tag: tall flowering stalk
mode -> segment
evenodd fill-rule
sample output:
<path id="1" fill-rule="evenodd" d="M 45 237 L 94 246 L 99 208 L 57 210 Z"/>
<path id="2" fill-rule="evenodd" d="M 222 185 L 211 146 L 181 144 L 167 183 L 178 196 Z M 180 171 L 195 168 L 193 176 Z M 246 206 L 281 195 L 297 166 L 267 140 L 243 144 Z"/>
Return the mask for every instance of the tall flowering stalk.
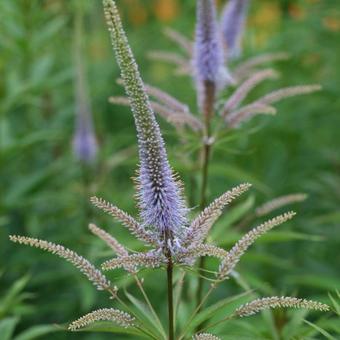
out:
<path id="1" fill-rule="evenodd" d="M 94 162 L 97 154 L 97 142 L 94 130 L 91 109 L 86 86 L 86 80 L 82 49 L 82 22 L 83 18 L 81 8 L 76 12 L 75 23 L 75 66 L 76 71 L 75 78 L 75 105 L 76 109 L 75 132 L 73 140 L 73 150 L 76 158 L 84 164 L 90 164 Z"/>
<path id="2" fill-rule="evenodd" d="M 258 69 L 263 64 L 274 61 L 288 59 L 287 53 L 272 53 L 256 56 L 240 63 L 229 73 L 229 60 L 240 56 L 240 49 L 250 0 L 229 0 L 225 6 L 221 15 L 221 21 L 217 23 L 216 5 L 214 0 L 197 0 L 197 12 L 195 41 L 191 42 L 186 37 L 175 31 L 167 29 L 164 33 L 180 47 L 186 54 L 186 58 L 181 55 L 162 51 L 151 52 L 150 58 L 172 63 L 176 65 L 178 74 L 190 74 L 194 79 L 197 91 L 198 107 L 202 114 L 202 128 L 192 127 L 186 120 L 186 114 L 182 110 L 174 109 L 167 103 L 161 107 L 154 105 L 155 111 L 176 126 L 186 126 L 196 132 L 203 140 L 201 155 L 201 180 L 199 206 L 201 210 L 206 206 L 207 200 L 209 169 L 209 163 L 215 142 L 222 131 L 226 134 L 241 127 L 250 120 L 259 115 L 275 115 L 277 111 L 273 104 L 289 97 L 313 92 L 321 89 L 320 85 L 302 85 L 283 88 L 272 92 L 249 103 L 244 103 L 252 90 L 267 80 L 278 78 L 279 74 L 270 68 Z M 220 105 L 217 95 L 221 89 L 225 89 L 227 85 L 236 85 L 235 92 L 226 100 L 224 105 Z M 203 287 L 203 280 L 200 276 L 197 291 L 197 304 L 201 299 Z M 204 269 L 204 258 L 202 258 L 198 268 Z M 212 131 L 212 123 L 216 120 L 216 131 Z M 162 97 L 155 95 L 156 100 L 162 102 Z"/>
<path id="3" fill-rule="evenodd" d="M 114 205 L 96 197 L 90 198 L 93 204 L 117 220 L 148 248 L 145 252 L 131 252 L 107 232 L 93 224 L 89 226 L 91 232 L 103 240 L 116 256 L 102 263 L 102 269 L 106 271 L 121 268 L 134 277 L 155 322 L 147 325 L 142 317 L 132 309 L 121 299 L 118 287 L 113 286 L 103 273 L 84 258 L 73 251 L 57 244 L 38 239 L 12 235 L 9 240 L 17 243 L 33 246 L 60 256 L 78 268 L 98 289 L 107 291 L 114 300 L 122 306 L 123 310 L 112 308 L 103 308 L 90 312 L 69 325 L 69 330 L 74 331 L 86 328 L 100 321 L 114 322 L 116 329 L 124 328 L 124 332 L 140 337 L 146 337 L 157 340 L 162 339 L 174 340 L 176 333 L 174 320 L 173 281 L 173 272 L 175 265 L 182 270 L 190 269 L 199 257 L 212 256 L 221 262 L 211 281 L 211 288 L 201 300 L 176 339 L 181 340 L 189 336 L 195 339 L 220 339 L 216 336 L 204 331 L 214 325 L 209 325 L 192 335 L 193 321 L 209 296 L 219 283 L 233 276 L 234 269 L 248 249 L 259 238 L 267 232 L 291 219 L 296 213 L 289 212 L 265 222 L 254 228 L 238 241 L 229 251 L 206 242 L 207 235 L 226 207 L 251 187 L 249 183 L 242 184 L 224 193 L 207 206 L 190 222 L 187 216 L 188 210 L 184 202 L 180 186 L 174 176 L 168 161 L 163 139 L 148 98 L 147 91 L 143 83 L 123 29 L 116 5 L 113 0 L 103 0 L 104 11 L 116 57 L 135 121 L 137 132 L 140 162 L 138 178 L 138 200 L 140 211 L 140 221 L 134 218 Z M 167 336 L 136 273 L 142 268 L 156 268 L 165 266 L 167 273 L 169 330 Z M 240 306 L 230 315 L 214 324 L 222 323 L 231 319 L 250 315 L 269 308 L 303 308 L 327 311 L 329 306 L 321 303 L 289 297 L 277 297 L 273 296 L 255 300 Z M 161 94 L 168 102 L 170 98 Z M 177 300 L 180 304 L 180 293 Z"/>
<path id="4" fill-rule="evenodd" d="M 180 245 L 180 239 L 186 223 L 186 214 L 187 210 L 180 192 L 180 188 L 174 177 L 168 161 L 163 139 L 158 125 L 156 121 L 143 83 L 123 29 L 115 3 L 108 0 L 104 0 L 105 17 L 110 31 L 113 46 L 120 69 L 125 89 L 129 98 L 137 130 L 140 164 L 138 179 L 138 198 L 143 226 L 155 228 L 154 233 L 158 236 L 156 240 L 160 243 L 164 254 L 167 259 L 169 320 L 169 335 L 170 339 L 174 338 L 173 321 L 172 273 L 173 269 L 172 255 L 174 250 Z"/>
<path id="5" fill-rule="evenodd" d="M 222 42 L 217 20 L 217 13 L 215 0 L 198 0 L 196 12 L 197 18 L 193 60 L 194 74 L 197 90 L 197 96 L 200 108 L 203 115 L 204 127 L 204 131 L 202 151 L 202 164 L 200 210 L 206 206 L 209 163 L 213 140 L 211 136 L 211 123 L 214 113 L 214 107 L 217 90 L 221 86 L 223 73 L 226 72 L 224 65 L 224 54 Z M 197 304 L 200 301 L 203 288 L 203 280 L 200 278 L 197 290 Z M 200 268 L 204 267 L 204 258 L 202 257 L 200 261 Z"/>
<path id="6" fill-rule="evenodd" d="M 223 36 L 223 40 L 225 44 L 227 57 L 232 59 L 240 56 L 241 52 L 241 43 L 245 27 L 245 22 L 249 5 L 250 0 L 229 0 L 225 6 L 221 18 L 221 31 Z"/>
<path id="7" fill-rule="evenodd" d="M 197 18 L 195 39 L 193 53 L 193 64 L 194 74 L 198 95 L 198 99 L 199 105 L 203 113 L 206 125 L 207 126 L 213 112 L 213 106 L 217 88 L 221 82 L 221 78 L 224 71 L 224 54 L 221 37 L 218 27 L 215 0 L 197 0 Z"/>

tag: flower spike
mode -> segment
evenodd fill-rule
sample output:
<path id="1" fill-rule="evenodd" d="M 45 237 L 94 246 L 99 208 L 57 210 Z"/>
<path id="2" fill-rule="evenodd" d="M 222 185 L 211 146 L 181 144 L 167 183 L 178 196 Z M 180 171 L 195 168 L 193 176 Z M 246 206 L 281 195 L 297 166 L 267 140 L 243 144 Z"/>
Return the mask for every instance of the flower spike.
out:
<path id="1" fill-rule="evenodd" d="M 166 233 L 174 234 L 179 233 L 186 223 L 186 216 L 187 210 L 181 195 L 181 191 L 174 177 L 168 161 L 163 139 L 152 109 L 143 83 L 123 29 L 116 5 L 113 0 L 103 0 L 104 11 L 117 61 L 121 71 L 121 75 L 127 94 L 129 98 L 137 129 L 140 160 L 138 198 L 141 211 L 141 216 L 144 226 L 156 228 L 161 238 Z"/>
<path id="2" fill-rule="evenodd" d="M 227 56 L 231 58 L 236 58 L 240 56 L 241 52 L 241 42 L 244 29 L 246 16 L 249 5 L 249 0 L 229 0 L 223 11 L 221 22 L 221 29 L 223 34 L 224 42 L 226 46 Z"/>
<path id="3" fill-rule="evenodd" d="M 195 77 L 198 82 L 210 82 L 216 84 L 219 79 L 220 73 L 223 68 L 224 58 L 222 42 L 218 27 L 216 16 L 216 9 L 215 0 L 197 0 L 197 17 L 196 34 L 194 50 L 194 61 Z"/>

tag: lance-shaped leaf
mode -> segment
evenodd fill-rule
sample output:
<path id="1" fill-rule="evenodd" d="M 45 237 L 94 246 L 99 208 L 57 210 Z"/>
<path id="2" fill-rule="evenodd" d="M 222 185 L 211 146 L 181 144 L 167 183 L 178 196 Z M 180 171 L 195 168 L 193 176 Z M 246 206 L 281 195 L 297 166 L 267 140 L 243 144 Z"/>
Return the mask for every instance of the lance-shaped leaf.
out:
<path id="1" fill-rule="evenodd" d="M 231 202 L 236 198 L 249 189 L 251 185 L 247 183 L 246 184 L 242 184 L 225 193 L 216 199 L 197 216 L 192 222 L 190 226 L 185 244 L 189 246 L 198 244 L 203 241 L 206 237 L 209 231 L 212 226 L 222 213 L 223 209 Z"/>
<path id="2" fill-rule="evenodd" d="M 235 311 L 234 315 L 241 317 L 248 316 L 255 314 L 263 310 L 269 309 L 282 308 L 301 308 L 313 310 L 324 311 L 329 311 L 329 306 L 325 304 L 319 302 L 291 297 L 275 297 L 267 297 L 254 300 L 241 306 Z"/>
<path id="3" fill-rule="evenodd" d="M 273 228 L 289 220 L 295 216 L 295 212 L 290 212 L 280 215 L 268 221 L 253 229 L 244 236 L 234 245 L 230 251 L 228 251 L 227 255 L 221 263 L 219 267 L 219 271 L 217 275 L 218 279 L 223 279 L 227 278 L 230 273 L 235 267 L 240 260 L 242 256 L 251 245 L 261 236 Z"/>
<path id="4" fill-rule="evenodd" d="M 69 330 L 74 331 L 88 326 L 96 322 L 101 321 L 109 321 L 113 322 L 118 325 L 124 327 L 133 327 L 135 323 L 135 318 L 129 314 L 125 312 L 116 309 L 110 308 L 102 308 L 104 309 L 99 309 L 85 315 L 73 322 L 69 326 Z"/>
<path id="5" fill-rule="evenodd" d="M 10 237 L 10 241 L 17 243 L 27 245 L 41 249 L 57 255 L 62 258 L 71 263 L 76 267 L 96 286 L 98 290 L 110 290 L 110 282 L 101 271 L 94 267 L 88 260 L 69 249 L 57 244 L 43 240 L 28 237 L 12 235 Z"/>
<path id="6" fill-rule="evenodd" d="M 102 210 L 112 216 L 120 222 L 126 227 L 130 230 L 130 232 L 140 240 L 145 242 L 149 244 L 155 244 L 155 239 L 151 235 L 151 234 L 146 231 L 143 226 L 142 226 L 132 217 L 128 214 L 118 208 L 110 203 L 109 203 L 102 199 L 94 196 L 90 199 L 92 204 L 98 208 Z"/>
<path id="7" fill-rule="evenodd" d="M 221 29 L 226 47 L 227 55 L 230 58 L 235 58 L 240 56 L 241 52 L 241 44 L 243 33 L 245 28 L 245 24 L 248 6 L 249 6 L 249 0 L 229 0 L 226 5 L 223 11 L 221 19 Z"/>
<path id="8" fill-rule="evenodd" d="M 129 98 L 137 129 L 139 150 L 140 163 L 138 197 L 142 220 L 144 225 L 156 227 L 162 236 L 166 231 L 176 233 L 185 225 L 187 209 L 181 196 L 180 188 L 176 182 L 170 167 L 168 161 L 163 139 L 152 109 L 131 50 L 124 32 L 115 2 L 111 0 L 103 0 L 104 11 L 117 61 L 121 71 L 121 77 L 124 83 L 125 89 Z"/>
<path id="9" fill-rule="evenodd" d="M 265 203 L 257 208 L 255 212 L 258 217 L 266 215 L 270 213 L 275 210 L 293 203 L 305 201 L 308 195 L 301 193 L 295 193 L 297 194 L 292 194 L 278 197 Z"/>

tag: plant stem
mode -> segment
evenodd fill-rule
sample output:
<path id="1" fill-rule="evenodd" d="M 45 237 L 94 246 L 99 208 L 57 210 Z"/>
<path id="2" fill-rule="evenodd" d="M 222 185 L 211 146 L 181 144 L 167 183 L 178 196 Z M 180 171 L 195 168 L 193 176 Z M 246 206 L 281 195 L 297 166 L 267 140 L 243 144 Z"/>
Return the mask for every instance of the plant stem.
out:
<path id="1" fill-rule="evenodd" d="M 167 277 L 168 297 L 168 307 L 169 327 L 169 340 L 174 340 L 174 317 L 173 296 L 173 265 L 172 260 L 170 255 L 168 258 L 167 273 Z"/>
<path id="2" fill-rule="evenodd" d="M 203 112 L 205 127 L 202 152 L 203 156 L 202 172 L 201 179 L 201 191 L 200 204 L 199 206 L 201 211 L 206 207 L 207 203 L 207 190 L 208 186 L 209 164 L 212 146 L 211 139 L 211 118 L 213 117 L 215 94 L 215 83 L 207 81 L 204 84 L 204 91 Z M 198 285 L 196 295 L 196 305 L 198 306 L 201 300 L 203 292 L 203 284 L 204 282 L 202 277 L 199 277 L 198 281 Z M 205 258 L 201 256 L 199 263 L 199 269 L 204 269 L 205 263 Z"/>

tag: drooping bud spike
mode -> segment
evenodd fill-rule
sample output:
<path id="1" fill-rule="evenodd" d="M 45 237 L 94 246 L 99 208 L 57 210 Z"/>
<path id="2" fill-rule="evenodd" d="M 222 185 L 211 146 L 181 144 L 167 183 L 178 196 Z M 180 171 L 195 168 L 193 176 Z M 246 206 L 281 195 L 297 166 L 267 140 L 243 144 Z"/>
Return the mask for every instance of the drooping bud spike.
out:
<path id="1" fill-rule="evenodd" d="M 329 306 L 325 304 L 316 301 L 308 300 L 292 297 L 275 297 L 267 297 L 254 300 L 241 306 L 236 310 L 235 315 L 240 317 L 249 316 L 255 314 L 259 312 L 267 309 L 284 308 L 294 308 L 314 310 L 323 311 L 329 311 Z"/>
<path id="2" fill-rule="evenodd" d="M 218 279 L 224 279 L 228 277 L 228 276 L 235 267 L 249 247 L 260 237 L 275 227 L 291 219 L 295 216 L 295 212 L 289 212 L 284 214 L 267 221 L 255 228 L 251 230 L 246 234 L 228 251 L 227 255 L 220 265 L 219 268 Z"/>
<path id="3" fill-rule="evenodd" d="M 13 242 L 30 246 L 41 249 L 56 255 L 64 259 L 72 264 L 76 267 L 96 286 L 98 290 L 110 290 L 110 282 L 105 276 L 102 272 L 92 265 L 88 260 L 69 249 L 64 247 L 64 246 L 43 240 L 23 236 L 11 235 L 9 237 L 12 242 Z"/>
<path id="4" fill-rule="evenodd" d="M 134 325 L 135 318 L 129 314 L 125 312 L 116 309 L 110 308 L 104 308 L 102 309 L 96 310 L 83 316 L 69 325 L 69 330 L 74 331 L 83 328 L 92 324 L 99 321 L 108 321 L 113 322 L 120 326 L 127 328 L 128 327 L 133 327 Z"/>
<path id="5" fill-rule="evenodd" d="M 163 139 L 161 135 L 160 129 L 156 121 L 137 66 L 123 29 L 116 5 L 113 0 L 103 0 L 105 16 L 108 25 L 117 61 L 119 65 L 126 92 L 129 98 L 134 117 L 138 135 L 139 153 L 140 161 L 139 184 L 139 189 L 138 198 L 141 211 L 141 215 L 144 225 L 156 227 L 162 234 L 166 231 L 175 232 L 185 225 L 186 221 L 185 215 L 187 210 L 181 196 L 180 189 L 173 177 L 172 171 L 169 165 Z"/>
<path id="6" fill-rule="evenodd" d="M 236 58 L 240 56 L 241 52 L 241 41 L 245 26 L 245 22 L 247 11 L 249 4 L 249 0 L 229 0 L 223 11 L 221 21 L 221 30 L 223 34 L 223 37 L 226 48 L 228 58 Z"/>

